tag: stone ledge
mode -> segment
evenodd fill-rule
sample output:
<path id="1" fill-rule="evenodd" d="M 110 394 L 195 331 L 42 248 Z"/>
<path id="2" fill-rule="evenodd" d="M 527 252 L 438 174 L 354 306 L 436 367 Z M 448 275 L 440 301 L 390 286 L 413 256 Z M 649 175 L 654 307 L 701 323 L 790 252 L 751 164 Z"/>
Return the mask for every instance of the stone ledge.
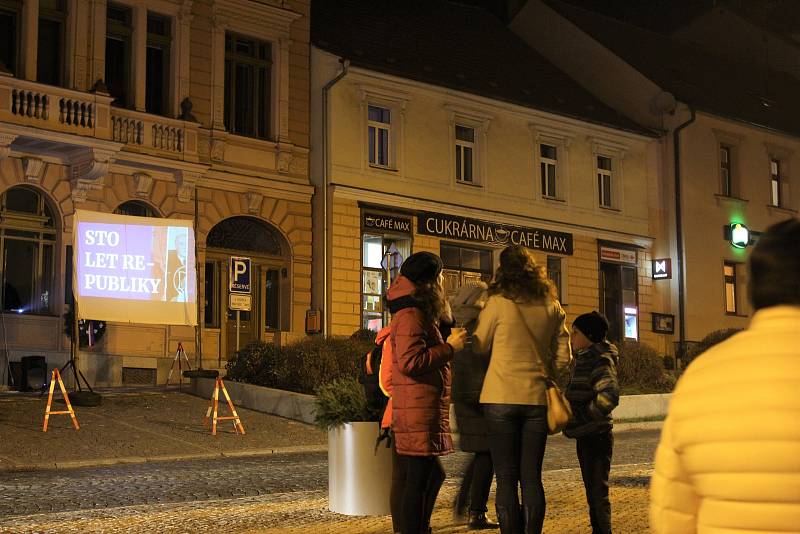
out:
<path id="1" fill-rule="evenodd" d="M 315 402 L 315 396 L 286 391 L 234 381 L 225 380 L 224 383 L 234 405 L 299 421 L 310 424 L 314 424 Z M 215 380 L 207 378 L 192 378 L 190 391 L 196 395 L 210 400 L 213 391 Z"/>

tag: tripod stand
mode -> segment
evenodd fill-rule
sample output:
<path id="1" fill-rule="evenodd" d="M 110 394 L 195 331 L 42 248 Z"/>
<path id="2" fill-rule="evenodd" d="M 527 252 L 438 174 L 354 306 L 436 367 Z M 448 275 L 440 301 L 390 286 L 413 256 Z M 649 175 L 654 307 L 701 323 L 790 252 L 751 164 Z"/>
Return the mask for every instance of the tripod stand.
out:
<path id="1" fill-rule="evenodd" d="M 182 385 L 183 370 L 182 367 L 182 359 L 186 361 L 188 371 L 192 370 L 188 357 L 181 343 L 179 341 L 177 348 L 176 353 L 171 365 L 166 383 L 165 385 L 169 385 L 173 372 L 176 362 L 178 363 L 179 375 L 179 390 Z"/>

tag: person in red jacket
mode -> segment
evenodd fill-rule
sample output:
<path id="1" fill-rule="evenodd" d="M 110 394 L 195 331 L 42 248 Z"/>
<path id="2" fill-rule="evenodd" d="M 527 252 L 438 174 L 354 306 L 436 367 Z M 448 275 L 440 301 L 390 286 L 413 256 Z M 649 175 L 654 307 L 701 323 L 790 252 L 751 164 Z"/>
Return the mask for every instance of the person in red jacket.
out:
<path id="1" fill-rule="evenodd" d="M 451 376 L 450 363 L 455 353 L 463 349 L 467 334 L 462 330 L 449 335 L 444 342 L 440 326 L 453 324 L 442 282 L 442 260 L 430 252 L 417 252 L 404 261 L 400 269 L 400 275 L 388 290 L 387 301 L 389 309 L 393 316 L 391 324 L 392 370 L 392 426 L 396 451 L 405 477 L 400 525 L 402 534 L 418 534 L 429 531 L 429 522 L 434 503 L 445 477 L 445 472 L 438 457 L 453 452 L 449 421 Z"/>

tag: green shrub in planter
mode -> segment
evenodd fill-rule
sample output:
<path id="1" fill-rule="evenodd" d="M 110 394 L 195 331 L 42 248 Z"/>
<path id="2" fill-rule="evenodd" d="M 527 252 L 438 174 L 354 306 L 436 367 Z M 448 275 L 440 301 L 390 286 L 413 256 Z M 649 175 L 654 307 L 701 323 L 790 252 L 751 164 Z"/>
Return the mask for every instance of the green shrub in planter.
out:
<path id="1" fill-rule="evenodd" d="M 698 343 L 690 348 L 682 360 L 684 368 L 690 364 L 694 359 L 713 346 L 726 340 L 743 329 L 730 328 L 713 331 L 708 334 Z"/>
<path id="2" fill-rule="evenodd" d="M 334 379 L 346 377 L 357 377 L 363 359 L 368 351 L 374 346 L 373 342 L 340 337 L 324 338 L 320 336 L 312 336 L 283 347 L 263 342 L 253 342 L 236 354 L 228 363 L 228 376 L 235 380 L 302 393 L 313 394 L 317 387 Z"/>
<path id="3" fill-rule="evenodd" d="M 356 422 L 372 421 L 376 420 L 367 407 L 366 399 L 362 385 L 355 378 L 349 377 L 334 380 L 321 386 L 316 389 L 316 402 L 315 421 L 316 425 L 325 430 L 347 423 Z"/>
<path id="4" fill-rule="evenodd" d="M 621 389 L 632 391 L 638 391 L 642 393 L 661 393 L 671 391 L 674 386 L 674 379 L 665 369 L 663 357 L 653 348 L 645 344 L 633 341 L 626 341 L 620 344 L 620 352 L 618 368 L 618 378 Z"/>

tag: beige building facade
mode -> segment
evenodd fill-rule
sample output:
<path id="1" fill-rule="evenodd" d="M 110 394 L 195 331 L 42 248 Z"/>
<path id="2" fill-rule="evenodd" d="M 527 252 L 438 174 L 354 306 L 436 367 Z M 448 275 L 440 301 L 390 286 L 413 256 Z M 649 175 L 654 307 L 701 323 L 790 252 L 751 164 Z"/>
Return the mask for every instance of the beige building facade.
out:
<path id="1" fill-rule="evenodd" d="M 389 321 L 381 298 L 403 259 L 415 251 L 430 251 L 443 257 L 446 289 L 450 292 L 474 279 L 491 280 L 503 246 L 519 243 L 529 247 L 557 284 L 569 322 L 582 313 L 601 309 L 612 321 L 612 338 L 641 340 L 663 352 L 670 350 L 669 336 L 651 330 L 652 314 L 664 310 L 668 303 L 656 290 L 651 275 L 660 182 L 659 142 L 652 134 L 636 133 L 410 79 L 351 64 L 341 56 L 312 45 L 312 118 L 312 145 L 326 148 L 312 155 L 312 178 L 319 191 L 327 191 L 327 209 L 320 198 L 315 208 L 328 216 L 315 229 L 315 254 L 322 255 L 327 244 L 326 271 L 315 271 L 314 287 L 329 287 L 327 302 L 319 301 L 328 334 L 346 336 L 361 328 L 378 329 Z"/>
<path id="2" fill-rule="evenodd" d="M 689 346 L 713 331 L 747 326 L 752 312 L 746 295 L 748 254 L 760 233 L 776 222 L 797 216 L 800 209 L 797 160 L 800 143 L 800 110 L 793 95 L 800 89 L 800 81 L 784 73 L 769 73 L 766 64 L 749 62 L 747 54 L 739 55 L 729 49 L 720 56 L 712 45 L 705 50 L 690 41 L 704 41 L 695 35 L 701 24 L 707 26 L 706 45 L 715 40 L 713 31 L 725 31 L 743 42 L 756 34 L 751 24 L 749 33 L 731 32 L 743 22 L 714 8 L 669 38 L 565 3 L 534 0 L 526 3 L 509 25 L 512 30 L 603 101 L 645 126 L 664 132 L 658 147 L 663 175 L 658 206 L 653 214 L 662 236 L 652 252 L 657 259 L 670 260 L 670 277 L 653 281 L 663 291 L 668 315 L 674 316 L 674 343 Z M 731 227 L 743 223 L 750 231 L 749 243 L 733 245 Z M 778 59 L 785 60 L 790 47 L 784 47 Z M 554 31 L 537 31 L 543 23 Z M 766 83 L 765 77 L 781 83 Z"/>
<path id="3" fill-rule="evenodd" d="M 108 324 L 102 340 L 79 351 L 78 365 L 93 386 L 164 382 L 180 341 L 194 366 L 201 349 L 204 368 L 223 368 L 236 343 L 236 322 L 228 307 L 228 261 L 231 256 L 252 257 L 253 307 L 242 315 L 239 333 L 240 344 L 256 339 L 280 343 L 303 336 L 305 315 L 311 303 L 311 200 L 313 189 L 308 180 L 309 140 L 309 1 L 258 2 L 247 0 L 110 2 L 25 0 L 0 2 L 0 22 L 12 31 L 13 50 L 4 52 L 5 73 L 0 74 L 0 238 L 3 249 L 3 339 L 14 374 L 23 355 L 45 355 L 48 367 L 62 366 L 68 359 L 70 343 L 62 319 L 70 304 L 72 220 L 75 209 L 194 220 L 198 252 L 199 333 L 189 326 Z"/>

